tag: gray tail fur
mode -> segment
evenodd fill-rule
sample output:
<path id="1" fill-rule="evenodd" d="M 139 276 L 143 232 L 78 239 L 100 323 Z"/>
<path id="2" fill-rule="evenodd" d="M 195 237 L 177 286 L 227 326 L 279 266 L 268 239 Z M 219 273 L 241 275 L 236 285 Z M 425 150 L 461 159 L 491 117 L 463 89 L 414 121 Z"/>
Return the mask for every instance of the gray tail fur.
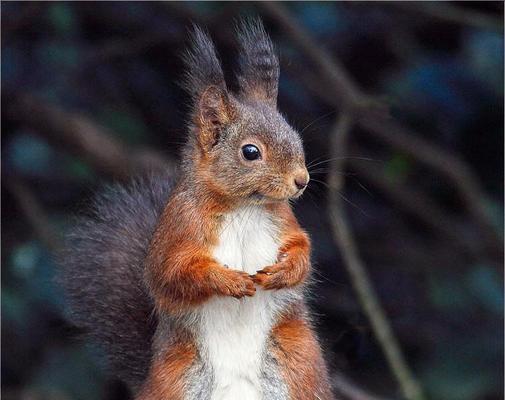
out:
<path id="1" fill-rule="evenodd" d="M 113 185 L 96 197 L 87 215 L 79 217 L 76 226 L 67 236 L 66 245 L 59 258 L 62 270 L 57 280 L 65 291 L 71 321 L 84 330 L 85 334 L 103 350 L 113 373 L 129 384 L 133 391 L 137 389 L 147 374 L 152 353 L 151 342 L 157 322 L 152 303 L 143 279 L 144 260 L 149 243 L 172 187 L 171 179 L 167 174 L 138 179 L 127 186 Z"/>

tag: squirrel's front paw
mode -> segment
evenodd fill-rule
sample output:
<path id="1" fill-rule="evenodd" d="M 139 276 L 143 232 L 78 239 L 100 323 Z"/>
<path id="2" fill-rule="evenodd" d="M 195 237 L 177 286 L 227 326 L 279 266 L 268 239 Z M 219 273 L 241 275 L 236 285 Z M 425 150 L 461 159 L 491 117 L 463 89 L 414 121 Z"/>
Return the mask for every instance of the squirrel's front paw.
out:
<path id="1" fill-rule="evenodd" d="M 226 269 L 222 272 L 221 276 L 217 277 L 218 283 L 218 294 L 226 296 L 231 296 L 237 298 L 241 298 L 245 296 L 252 296 L 255 294 L 256 290 L 253 278 L 246 273 L 245 272 L 228 269 Z"/>
<path id="2" fill-rule="evenodd" d="M 264 268 L 256 273 L 252 278 L 256 284 L 267 290 L 278 289 L 295 286 L 301 283 L 307 275 L 308 271 L 308 266 L 304 263 L 288 257 L 284 259 L 284 260 L 270 266 Z"/>

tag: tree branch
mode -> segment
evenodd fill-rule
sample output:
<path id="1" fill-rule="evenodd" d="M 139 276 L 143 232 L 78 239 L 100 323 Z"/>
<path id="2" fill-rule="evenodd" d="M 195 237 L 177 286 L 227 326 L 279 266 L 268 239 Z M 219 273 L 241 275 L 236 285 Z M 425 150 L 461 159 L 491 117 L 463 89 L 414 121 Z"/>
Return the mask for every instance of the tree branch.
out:
<path id="1" fill-rule="evenodd" d="M 364 264 L 359 255 L 353 235 L 346 219 L 342 202 L 338 192 L 344 187 L 344 176 L 335 172 L 341 171 L 345 160 L 343 156 L 346 152 L 347 137 L 353 124 L 353 118 L 348 113 L 341 113 L 335 128 L 330 137 L 331 156 L 333 160 L 330 165 L 330 173 L 328 177 L 329 193 L 329 213 L 334 239 L 337 244 L 359 301 L 370 323 L 375 336 L 383 351 L 390 367 L 398 382 L 405 397 L 410 400 L 423 400 L 424 396 L 419 386 L 406 362 L 401 349 L 370 280 Z"/>
<path id="2" fill-rule="evenodd" d="M 476 177 L 467 165 L 455 155 L 436 146 L 423 139 L 420 135 L 403 126 L 398 122 L 388 117 L 380 103 L 376 99 L 364 94 L 350 78 L 340 63 L 323 50 L 297 22 L 289 15 L 284 6 L 273 2 L 260 2 L 260 6 L 283 27 L 287 35 L 320 70 L 320 76 L 324 83 L 318 84 L 313 82 L 308 88 L 319 92 L 322 99 L 339 108 L 344 107 L 352 113 L 357 124 L 385 143 L 410 155 L 419 162 L 431 168 L 444 176 L 457 190 L 469 214 L 481 231 L 486 244 L 494 256 L 502 254 L 503 243 L 501 234 L 497 231 L 485 206 L 488 197 L 482 189 Z"/>
<path id="3" fill-rule="evenodd" d="M 503 239 L 491 221 L 485 205 L 489 199 L 482 189 L 477 179 L 466 163 L 453 154 L 430 144 L 411 131 L 401 125 L 393 119 L 380 119 L 376 117 L 361 118 L 361 126 L 369 131 L 374 132 L 375 136 L 391 146 L 409 155 L 442 174 L 453 183 L 469 214 L 482 234 L 482 240 L 492 255 L 501 257 L 503 249 Z"/>
<path id="4" fill-rule="evenodd" d="M 79 157 L 102 173 L 117 179 L 125 179 L 134 172 L 156 169 L 168 169 L 175 171 L 175 164 L 156 152 L 144 149 L 130 149 L 122 143 L 114 139 L 112 134 L 83 115 L 64 111 L 55 106 L 46 103 L 31 96 L 15 94 L 4 96 L 7 112 L 9 117 L 33 129 L 33 131 L 43 136 L 50 142 L 69 151 Z"/>
<path id="5" fill-rule="evenodd" d="M 378 189 L 392 202 L 396 204 L 409 214 L 417 218 L 443 237 L 447 238 L 456 245 L 460 251 L 469 253 L 477 258 L 486 250 L 481 244 L 473 240 L 469 240 L 463 235 L 458 234 L 459 229 L 453 221 L 448 217 L 446 212 L 442 209 L 429 197 L 423 193 L 405 185 L 396 185 L 387 178 L 384 173 L 374 168 L 369 168 L 363 165 L 359 160 L 349 159 L 349 163 L 359 176 L 363 177 Z"/>

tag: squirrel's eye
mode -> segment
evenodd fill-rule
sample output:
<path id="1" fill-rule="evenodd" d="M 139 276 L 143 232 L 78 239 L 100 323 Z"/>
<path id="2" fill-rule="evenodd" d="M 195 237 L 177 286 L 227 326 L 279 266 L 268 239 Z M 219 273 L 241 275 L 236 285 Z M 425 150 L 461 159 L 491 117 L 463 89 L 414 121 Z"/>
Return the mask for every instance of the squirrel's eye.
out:
<path id="1" fill-rule="evenodd" d="M 242 147 L 242 153 L 245 159 L 249 161 L 257 160 L 261 158 L 261 154 L 259 149 L 255 145 L 249 144 L 247 144 Z"/>

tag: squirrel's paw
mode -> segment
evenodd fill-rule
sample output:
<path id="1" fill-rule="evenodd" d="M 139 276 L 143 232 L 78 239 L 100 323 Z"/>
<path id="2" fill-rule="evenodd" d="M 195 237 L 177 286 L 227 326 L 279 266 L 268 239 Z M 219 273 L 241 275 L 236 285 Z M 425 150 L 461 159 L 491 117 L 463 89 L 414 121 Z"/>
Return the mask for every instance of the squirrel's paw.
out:
<path id="1" fill-rule="evenodd" d="M 303 265 L 294 263 L 293 260 L 288 259 L 264 268 L 251 277 L 256 284 L 267 290 L 279 289 L 294 286 L 302 282 L 307 273 L 307 269 Z"/>
<path id="2" fill-rule="evenodd" d="M 221 277 L 220 275 L 218 290 L 219 294 L 227 296 L 231 296 L 235 298 L 241 298 L 245 296 L 252 296 L 255 294 L 256 290 L 253 279 L 245 272 L 228 269 L 226 269 Z"/>

